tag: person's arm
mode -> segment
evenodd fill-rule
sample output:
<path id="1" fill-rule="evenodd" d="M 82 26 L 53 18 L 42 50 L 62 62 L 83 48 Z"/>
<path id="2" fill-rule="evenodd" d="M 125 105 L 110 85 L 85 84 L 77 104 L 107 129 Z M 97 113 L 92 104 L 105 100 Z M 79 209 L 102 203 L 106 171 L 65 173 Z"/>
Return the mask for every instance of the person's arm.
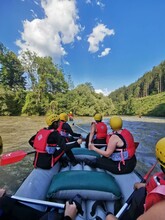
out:
<path id="1" fill-rule="evenodd" d="M 62 149 L 65 151 L 67 146 L 66 145 L 65 137 L 61 136 L 57 131 L 56 133 L 57 145 Z"/>
<path id="2" fill-rule="evenodd" d="M 95 123 L 92 123 L 91 126 L 89 138 L 89 142 L 88 144 L 89 148 L 92 142 L 93 138 L 93 137 L 96 131 L 96 127 Z"/>
<path id="3" fill-rule="evenodd" d="M 28 141 L 31 146 L 33 147 L 34 141 L 36 135 L 34 135 L 28 140 L 30 141 Z"/>
<path id="4" fill-rule="evenodd" d="M 71 135 L 71 136 L 76 137 L 81 137 L 81 134 L 73 132 L 72 128 L 71 127 L 68 123 L 64 123 L 62 128 L 65 130 L 67 130 L 65 131 Z"/>
<path id="5" fill-rule="evenodd" d="M 134 184 L 134 189 L 140 189 L 142 187 L 146 187 L 146 183 L 142 183 L 138 182 Z"/>
<path id="6" fill-rule="evenodd" d="M 137 220 L 164 220 L 165 218 L 165 200 L 164 200 L 160 202 L 159 202 L 154 205 L 143 214 L 139 217 L 138 218 Z"/>
<path id="7" fill-rule="evenodd" d="M 116 136 L 114 135 L 110 137 L 107 148 L 105 149 L 107 150 L 102 150 L 97 148 L 92 144 L 88 147 L 90 148 L 88 149 L 93 150 L 99 154 L 103 155 L 104 157 L 108 157 L 114 152 L 116 148 L 116 143 L 117 145 L 116 140 Z"/>
<path id="8" fill-rule="evenodd" d="M 0 188 L 0 198 L 4 196 L 6 193 L 6 189 L 2 188 Z"/>

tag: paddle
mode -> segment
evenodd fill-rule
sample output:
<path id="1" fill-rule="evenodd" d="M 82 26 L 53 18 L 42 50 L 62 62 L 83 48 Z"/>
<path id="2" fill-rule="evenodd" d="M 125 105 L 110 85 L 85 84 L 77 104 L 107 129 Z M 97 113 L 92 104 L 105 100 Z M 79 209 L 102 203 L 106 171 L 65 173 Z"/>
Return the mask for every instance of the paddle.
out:
<path id="1" fill-rule="evenodd" d="M 3 143 L 1 135 L 0 137 L 0 156 L 2 154 L 3 150 Z"/>
<path id="2" fill-rule="evenodd" d="M 17 150 L 19 151 L 12 152 L 5 154 L 2 155 L 0 159 L 0 166 L 2 166 L 18 162 L 25 158 L 27 155 L 35 153 L 37 151 L 34 151 L 26 152 L 22 150 Z M 76 143 L 76 141 L 72 141 L 74 142 L 69 142 L 65 144 L 68 145 Z"/>
<path id="3" fill-rule="evenodd" d="M 82 128 L 74 123 L 71 125 L 75 126 L 83 131 L 88 134 L 89 132 L 86 130 Z M 139 142 L 134 142 L 135 144 L 135 148 L 137 148 L 139 144 Z M 94 145 L 99 146 L 103 145 L 101 146 L 106 146 L 106 144 L 96 144 L 98 145 L 94 144 Z"/>
<path id="4" fill-rule="evenodd" d="M 136 189 L 135 189 L 125 203 L 116 215 L 116 218 L 122 217 L 121 216 L 126 209 L 130 204 L 132 200 L 132 199 L 134 196 Z M 146 182 L 152 172 L 157 164 L 157 160 L 155 164 L 153 164 L 153 165 L 147 173 L 143 178 L 142 182 L 141 180 L 142 183 Z"/>
<path id="5" fill-rule="evenodd" d="M 107 144 L 99 144 L 91 143 L 94 144 L 96 146 L 107 146 Z M 135 146 L 135 150 L 138 146 L 139 144 L 139 142 L 134 142 Z"/>
<path id="6" fill-rule="evenodd" d="M 49 206 L 52 207 L 60 208 L 64 209 L 65 208 L 65 204 L 58 203 L 52 202 L 41 200 L 34 199 L 23 197 L 15 196 L 10 197 L 19 201 L 24 202 L 36 204 Z"/>
<path id="7" fill-rule="evenodd" d="M 89 132 L 86 130 L 82 128 L 74 123 L 71 125 L 75 126 L 81 130 L 88 134 Z"/>
<path id="8" fill-rule="evenodd" d="M 65 208 L 65 204 L 53 202 L 41 200 L 28 198 L 26 197 L 15 196 L 11 196 L 12 199 L 15 199 L 22 202 L 31 203 L 40 205 L 44 205 L 48 206 L 53 207 L 64 209 Z M 83 215 L 83 211 L 81 205 L 81 197 L 78 193 L 74 198 L 69 200 L 69 202 L 71 205 L 74 201 L 77 207 L 78 213 L 81 213 L 79 214 Z"/>
<path id="9" fill-rule="evenodd" d="M 25 157 L 30 154 L 32 154 L 36 152 L 34 151 L 26 152 L 22 150 L 18 150 L 18 151 L 8 153 L 1 156 L 0 161 L 0 166 L 2 166 L 18 162 L 20 161 Z"/>

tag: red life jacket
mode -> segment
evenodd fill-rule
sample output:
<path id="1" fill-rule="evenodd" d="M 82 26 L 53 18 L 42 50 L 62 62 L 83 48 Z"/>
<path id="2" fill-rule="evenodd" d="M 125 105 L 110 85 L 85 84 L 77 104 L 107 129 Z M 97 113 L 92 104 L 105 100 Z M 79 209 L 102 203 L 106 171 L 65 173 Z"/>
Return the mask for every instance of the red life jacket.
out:
<path id="1" fill-rule="evenodd" d="M 127 129 L 123 129 L 121 133 L 114 132 L 108 135 L 106 140 L 108 146 L 109 139 L 112 135 L 116 135 L 120 137 L 118 138 L 121 138 L 123 142 L 124 143 L 122 147 L 118 147 L 118 145 L 115 150 L 110 156 L 110 158 L 114 161 L 119 161 L 118 168 L 120 172 L 121 168 L 120 163 L 122 162 L 124 166 L 125 164 L 125 160 L 127 160 L 131 158 L 135 153 L 135 147 L 134 140 L 132 135 Z"/>
<path id="2" fill-rule="evenodd" d="M 165 199 L 165 174 L 163 172 L 159 172 L 152 176 L 146 186 L 147 194 L 145 201 L 145 206 L 144 204 L 145 210 L 145 211 L 147 210 L 153 205 L 160 201 Z"/>
<path id="3" fill-rule="evenodd" d="M 121 133 L 121 134 L 125 140 L 126 142 L 126 149 L 128 152 L 129 157 L 130 159 L 133 155 L 134 156 L 136 148 L 135 147 L 134 139 L 132 135 L 127 129 L 123 129 Z"/>
<path id="4" fill-rule="evenodd" d="M 64 123 L 66 123 L 64 121 L 60 121 L 59 126 L 57 129 L 57 130 L 59 133 L 60 134 L 62 135 L 60 136 L 67 137 L 70 135 L 66 132 L 67 131 L 62 128 Z"/>
<path id="5" fill-rule="evenodd" d="M 94 123 L 96 124 L 96 138 L 98 139 L 102 139 L 107 137 L 107 125 L 103 122 Z"/>
<path id="6" fill-rule="evenodd" d="M 106 142 L 108 146 L 109 139 L 112 135 L 116 135 L 120 137 L 123 141 L 124 143 L 123 147 L 116 147 L 116 151 L 122 151 L 120 150 L 127 151 L 128 153 L 128 158 L 126 159 L 130 159 L 133 155 L 134 156 L 136 148 L 135 146 L 134 139 L 132 135 L 127 129 L 123 129 L 121 133 L 120 134 L 116 132 L 116 133 L 114 132 L 107 135 L 107 137 Z"/>
<path id="7" fill-rule="evenodd" d="M 39 154 L 39 153 L 43 153 L 47 154 L 46 148 L 47 144 L 47 140 L 49 136 L 53 131 L 54 133 L 54 129 L 48 129 L 42 128 L 44 129 L 39 130 L 34 140 L 34 144 L 33 145 L 36 150 L 36 157 L 34 163 L 35 168 L 36 167 L 37 162 Z M 52 154 L 51 166 L 52 168 L 54 164 L 58 159 L 59 157 L 54 158 Z M 48 145 L 54 147 L 58 145 L 56 144 L 50 144 Z M 58 155 L 61 156 L 61 155 L 62 154 Z"/>
<path id="8" fill-rule="evenodd" d="M 48 129 L 42 128 L 44 129 L 39 130 L 37 134 L 36 135 L 35 140 L 34 138 L 34 143 L 33 145 L 36 150 L 37 151 L 42 153 L 46 153 L 46 148 L 48 136 L 50 135 L 50 133 L 54 132 L 54 129 Z M 55 144 L 54 146 L 56 146 Z"/>

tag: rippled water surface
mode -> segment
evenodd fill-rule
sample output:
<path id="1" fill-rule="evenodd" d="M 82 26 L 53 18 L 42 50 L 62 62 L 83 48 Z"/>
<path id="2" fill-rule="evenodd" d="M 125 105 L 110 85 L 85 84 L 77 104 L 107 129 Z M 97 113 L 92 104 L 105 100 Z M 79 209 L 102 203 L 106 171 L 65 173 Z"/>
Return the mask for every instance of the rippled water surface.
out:
<path id="1" fill-rule="evenodd" d="M 136 170 L 143 175 L 146 173 L 155 161 L 155 144 L 160 138 L 165 137 L 165 118 L 150 118 L 144 117 L 140 118 L 136 117 L 123 117 L 123 127 L 129 129 L 132 133 L 136 142 L 140 142 L 136 153 L 138 161 L 137 165 Z M 39 129 L 45 126 L 44 117 L 0 117 L 1 121 L 0 131 L 0 135 L 2 136 L 4 146 L 3 153 L 6 153 L 18 150 L 30 151 L 34 149 L 28 144 L 28 141 L 32 135 L 36 133 Z M 26 176 L 30 173 L 33 168 L 32 163 L 33 159 L 33 155 L 28 155 L 21 161 L 17 163 L 0 167 L 0 187 L 5 187 L 10 194 L 14 193 L 17 189 Z M 90 124 L 93 118 L 75 118 L 74 123 L 70 122 L 71 125 L 74 131 L 80 133 L 85 137 L 90 129 Z M 104 118 L 104 122 L 106 122 L 109 128 L 109 118 Z M 156 170 L 160 168 L 157 166 Z"/>

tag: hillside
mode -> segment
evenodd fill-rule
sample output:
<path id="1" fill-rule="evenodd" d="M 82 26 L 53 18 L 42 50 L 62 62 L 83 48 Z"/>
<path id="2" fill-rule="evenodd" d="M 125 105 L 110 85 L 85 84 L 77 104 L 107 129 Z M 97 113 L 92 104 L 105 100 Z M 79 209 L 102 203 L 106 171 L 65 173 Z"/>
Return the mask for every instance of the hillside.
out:
<path id="1" fill-rule="evenodd" d="M 163 92 L 156 95 L 152 95 L 147 97 L 136 99 L 135 98 L 133 102 L 134 104 L 135 114 L 140 115 L 152 116 L 165 117 L 165 92 Z"/>
<path id="2" fill-rule="evenodd" d="M 118 89 L 111 93 L 110 93 L 109 97 L 111 98 L 113 102 L 120 102 L 125 101 L 133 97 L 134 98 L 140 98 L 145 97 L 163 92 L 165 91 L 165 61 L 164 61 L 157 66 L 153 67 L 151 71 L 149 71 L 146 73 L 134 83 L 133 83 L 126 87 L 127 86 L 124 86 Z"/>

